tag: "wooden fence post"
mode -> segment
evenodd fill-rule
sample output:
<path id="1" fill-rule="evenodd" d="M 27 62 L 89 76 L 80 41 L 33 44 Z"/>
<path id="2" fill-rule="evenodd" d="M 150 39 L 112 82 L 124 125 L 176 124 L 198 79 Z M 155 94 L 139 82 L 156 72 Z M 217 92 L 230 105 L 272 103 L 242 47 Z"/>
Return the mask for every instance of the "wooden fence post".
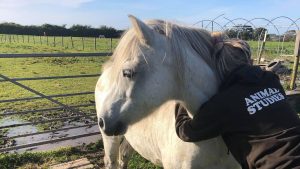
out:
<path id="1" fill-rule="evenodd" d="M 259 50 L 259 53 L 257 63 L 260 64 L 262 54 L 263 54 L 265 47 L 266 40 L 267 34 L 267 30 L 266 30 L 264 35 L 264 39 L 261 46 Z"/>
<path id="2" fill-rule="evenodd" d="M 69 38 L 71 38 L 71 42 L 72 48 L 74 48 L 74 44 L 72 36 Z"/>
<path id="3" fill-rule="evenodd" d="M 42 40 L 41 36 L 39 36 L 40 42 L 41 46 L 42 44 Z"/>
<path id="4" fill-rule="evenodd" d="M 95 36 L 94 41 L 94 48 L 95 52 L 96 50 L 97 40 L 96 42 L 97 38 Z"/>
<path id="5" fill-rule="evenodd" d="M 297 31 L 296 36 L 295 44 L 294 53 L 294 62 L 292 74 L 290 86 L 291 91 L 292 90 L 296 88 L 296 85 L 295 84 L 297 76 L 299 63 L 300 51 L 299 52 L 300 48 L 300 31 Z"/>
<path id="6" fill-rule="evenodd" d="M 110 48 L 112 50 L 110 50 L 112 54 L 113 50 L 112 43 L 112 38 L 110 38 Z"/>
<path id="7" fill-rule="evenodd" d="M 24 44 L 24 35 L 22 35 L 22 41 Z"/>
<path id="8" fill-rule="evenodd" d="M 49 45 L 48 36 L 46 36 L 46 41 L 48 47 Z"/>
<path id="9" fill-rule="evenodd" d="M 33 42 L 35 45 L 35 37 L 34 39 L 35 35 L 31 36 L 33 37 Z"/>
<path id="10" fill-rule="evenodd" d="M 29 35 L 27 35 L 27 41 L 29 44 Z"/>
<path id="11" fill-rule="evenodd" d="M 54 47 L 56 47 L 56 39 L 54 35 Z"/>
<path id="12" fill-rule="evenodd" d="M 62 48 L 64 45 L 64 40 L 62 35 L 61 39 L 62 37 Z"/>
<path id="13" fill-rule="evenodd" d="M 82 43 L 83 51 L 85 47 L 84 44 L 84 37 L 82 37 Z"/>

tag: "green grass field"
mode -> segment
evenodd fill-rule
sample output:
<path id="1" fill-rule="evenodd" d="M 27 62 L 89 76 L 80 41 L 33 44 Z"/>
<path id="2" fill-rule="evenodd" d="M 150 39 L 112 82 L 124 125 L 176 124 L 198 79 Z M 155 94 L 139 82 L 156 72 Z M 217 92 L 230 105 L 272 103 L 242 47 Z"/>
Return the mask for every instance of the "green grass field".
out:
<path id="1" fill-rule="evenodd" d="M 82 58 L 78 57 L 60 58 L 18 58 L 14 59 L 0 58 L 0 73 L 11 78 L 30 77 L 57 76 L 72 75 L 95 74 L 101 73 L 101 66 L 109 57 L 96 57 Z M 83 49 L 82 42 L 82 38 L 73 38 L 73 47 L 70 37 L 64 38 L 62 43 L 62 38 L 56 37 L 54 46 L 54 37 L 48 37 L 48 45 L 46 37 L 41 37 L 24 36 L 24 43 L 22 35 L 11 37 L 11 40 L 5 39 L 5 35 L 0 35 L 0 53 L 66 53 L 89 52 L 110 52 L 111 48 L 110 39 L 96 39 L 96 50 L 94 38 L 84 38 L 85 43 Z M 98 77 L 87 77 L 89 78 L 67 79 L 45 80 L 23 81 L 19 82 L 30 87 L 44 94 L 48 95 L 68 93 L 93 91 Z M 18 155 L 4 154 L 0 155 L 0 164 L 7 164 L 8 168 L 19 166 L 30 168 L 31 165 L 46 166 L 54 159 L 54 162 L 67 161 L 67 160 L 79 158 L 80 154 L 67 158 L 69 152 L 73 153 L 73 149 L 64 149 L 59 151 L 43 153 L 30 153 Z M 40 109 L 54 107 L 58 107 L 45 99 L 30 101 L 25 101 L 10 103 L 0 103 L 0 113 L 7 111 L 19 111 Z M 0 100 L 18 98 L 33 97 L 35 95 L 23 89 L 8 82 L 0 82 L 0 90 L 1 88 Z M 70 105 L 86 104 L 94 100 L 93 93 L 89 95 L 85 95 L 60 98 L 55 98 L 65 104 Z M 136 155 L 130 163 L 130 168 L 158 168 Z M 267 42 L 266 47 L 266 51 L 263 57 L 267 58 L 271 60 L 278 57 L 278 52 L 273 50 L 279 47 L 277 42 Z M 29 115 L 21 116 L 18 117 L 30 121 L 38 120 L 46 114 L 41 113 L 37 113 Z M 287 42 L 283 44 L 283 54 L 292 54 L 294 46 L 293 42 Z M 253 51 L 253 57 L 256 58 L 257 41 L 248 41 Z M 54 125 L 58 127 L 62 124 L 51 124 L 38 125 L 42 131 Z M 88 114 L 95 114 L 94 106 L 82 109 Z M 112 39 L 112 49 L 116 46 L 118 39 Z M 61 159 L 56 159 L 51 155 L 57 155 L 57 153 L 61 154 Z M 53 119 L 58 113 L 48 113 Z M 6 131 L 2 130 L 0 136 L 5 134 Z M 39 164 L 32 164 L 37 160 Z"/>
<path id="2" fill-rule="evenodd" d="M 269 60 L 272 60 L 276 58 L 280 58 L 281 55 L 292 55 L 294 52 L 294 47 L 295 43 L 293 42 L 275 42 L 267 41 L 265 45 L 265 49 L 263 53 L 263 57 Z M 252 58 L 257 58 L 258 56 L 258 52 L 259 46 L 261 43 L 259 44 L 258 41 L 248 41 L 252 51 Z"/>

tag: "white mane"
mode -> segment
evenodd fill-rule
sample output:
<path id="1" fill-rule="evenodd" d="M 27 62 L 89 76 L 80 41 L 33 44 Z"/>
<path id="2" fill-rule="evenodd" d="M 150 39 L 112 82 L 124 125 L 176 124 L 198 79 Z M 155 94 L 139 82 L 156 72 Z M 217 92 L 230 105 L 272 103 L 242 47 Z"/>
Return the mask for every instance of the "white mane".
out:
<path id="1" fill-rule="evenodd" d="M 179 78 L 182 78 L 183 75 L 181 71 L 184 66 L 185 57 L 187 57 L 186 52 L 191 50 L 191 49 L 209 65 L 219 78 L 222 73 L 222 68 L 219 67 L 224 64 L 217 64 L 217 58 L 213 55 L 214 51 L 214 40 L 210 33 L 204 29 L 200 29 L 186 26 L 178 25 L 170 22 L 166 22 L 161 20 L 151 20 L 146 22 L 151 28 L 160 34 L 164 35 L 168 39 L 172 52 L 176 55 L 174 55 L 177 67 Z M 115 50 L 113 55 L 108 62 L 104 65 L 103 70 L 104 70 L 111 66 L 113 67 L 114 73 L 109 76 L 115 80 L 120 71 L 116 71 L 126 61 L 136 59 L 138 59 L 135 57 L 140 55 L 142 50 L 139 49 L 147 46 L 141 43 L 136 35 L 135 31 L 131 28 L 123 34 L 118 46 Z M 184 44 L 187 48 L 181 48 Z"/>

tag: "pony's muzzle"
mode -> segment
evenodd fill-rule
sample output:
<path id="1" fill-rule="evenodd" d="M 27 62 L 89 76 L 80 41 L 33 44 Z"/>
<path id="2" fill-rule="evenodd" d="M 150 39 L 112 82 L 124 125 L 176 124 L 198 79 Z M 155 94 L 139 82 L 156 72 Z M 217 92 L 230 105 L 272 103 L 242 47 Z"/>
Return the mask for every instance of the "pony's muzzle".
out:
<path id="1" fill-rule="evenodd" d="M 126 130 L 126 128 L 122 122 L 116 121 L 114 123 L 108 122 L 108 120 L 104 118 L 98 118 L 98 124 L 100 128 L 106 135 L 110 136 L 114 135 L 118 135 L 123 134 Z"/>

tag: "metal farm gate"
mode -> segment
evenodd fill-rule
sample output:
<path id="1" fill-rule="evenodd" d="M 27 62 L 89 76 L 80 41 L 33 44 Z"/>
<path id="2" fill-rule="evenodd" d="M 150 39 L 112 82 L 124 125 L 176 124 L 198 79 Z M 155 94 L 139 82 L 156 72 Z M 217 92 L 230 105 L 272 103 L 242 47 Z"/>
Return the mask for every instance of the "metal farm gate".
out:
<path id="1" fill-rule="evenodd" d="M 73 129 L 77 129 L 86 127 L 91 127 L 97 125 L 96 118 L 96 114 L 88 115 L 83 111 L 79 108 L 92 106 L 94 109 L 94 102 L 92 101 L 88 104 L 72 105 L 68 105 L 61 102 L 56 98 L 68 97 L 72 96 L 89 95 L 94 94 L 94 91 L 71 93 L 66 92 L 62 94 L 47 95 L 28 86 L 24 84 L 19 82 L 20 81 L 48 80 L 53 79 L 72 79 L 76 78 L 99 77 L 101 74 L 86 74 L 80 75 L 58 76 L 36 77 L 16 78 L 12 78 L 0 73 L 0 83 L 4 82 L 8 82 L 19 87 L 28 91 L 35 95 L 34 97 L 17 98 L 2 100 L 0 100 L 0 103 L 12 103 L 24 101 L 29 101 L 41 99 L 45 99 L 58 106 L 54 107 L 32 110 L 26 110 L 14 112 L 4 112 L 0 113 L 0 119 L 11 116 L 24 115 L 29 115 L 37 113 L 41 113 L 46 114 L 50 112 L 57 111 L 67 111 L 68 113 L 67 117 L 52 118 L 50 119 L 33 121 L 21 123 L 5 125 L 0 125 L 0 130 L 6 130 L 17 127 L 22 127 L 30 125 L 42 124 L 47 123 L 60 121 L 61 122 L 65 122 L 69 120 L 76 119 L 84 119 L 89 122 L 84 123 L 80 123 L 80 125 L 57 128 L 47 130 L 31 132 L 19 135 L 5 136 L 0 135 L 0 139 L 6 141 L 20 138 L 31 137 L 39 135 L 59 132 L 66 131 Z M 50 137 L 50 138 L 35 142 L 28 143 L 19 145 L 13 145 L 7 146 L 0 148 L 0 153 L 26 148 L 30 148 L 41 145 L 54 143 L 62 141 L 71 140 L 94 135 L 100 135 L 99 131 L 95 131 L 93 132 L 77 133 L 73 135 L 66 134 L 57 138 Z M 51 53 L 49 54 L 0 54 L 0 59 L 7 58 L 33 58 L 37 57 L 41 58 L 48 57 L 93 57 L 110 56 L 112 53 L 75 53 L 57 54 Z"/>

